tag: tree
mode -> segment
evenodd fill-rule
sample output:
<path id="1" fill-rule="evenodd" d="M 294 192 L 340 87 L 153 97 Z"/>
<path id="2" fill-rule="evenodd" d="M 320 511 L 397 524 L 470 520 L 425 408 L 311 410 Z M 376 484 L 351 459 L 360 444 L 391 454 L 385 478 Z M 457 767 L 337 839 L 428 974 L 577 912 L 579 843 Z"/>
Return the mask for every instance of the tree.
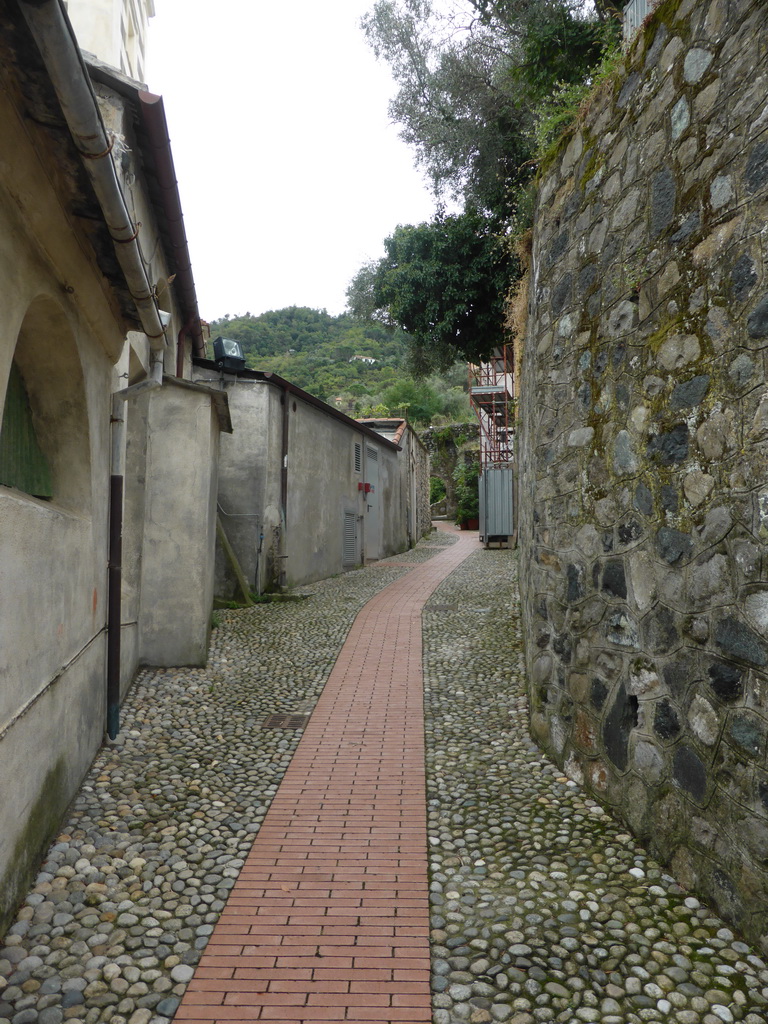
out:
<path id="1" fill-rule="evenodd" d="M 587 82 L 608 41 L 617 34 L 614 0 L 598 0 L 588 8 L 586 0 L 450 0 L 378 0 L 361 24 L 376 55 L 387 62 L 399 87 L 389 112 L 431 179 L 437 198 L 463 202 L 465 213 L 446 216 L 442 204 L 432 223 L 401 226 L 385 241 L 386 257 L 363 266 L 348 290 L 349 307 L 354 315 L 401 327 L 409 336 L 411 369 L 419 376 L 458 360 L 481 361 L 503 340 L 502 301 L 518 269 L 503 236 L 523 231 L 530 204 L 528 193 L 542 124 L 552 125 L 552 117 L 544 117 L 546 99 Z"/>
<path id="2" fill-rule="evenodd" d="M 500 24 L 508 27 L 519 26 L 519 31 L 525 32 L 533 20 L 549 19 L 557 16 L 562 11 L 587 20 L 605 24 L 620 17 L 624 5 L 623 0 L 593 0 L 588 4 L 581 0 L 469 0 L 472 7 L 476 10 L 484 24 Z"/>
<path id="3" fill-rule="evenodd" d="M 426 170 L 437 196 L 470 203 L 490 217 L 506 210 L 509 185 L 528 179 L 531 169 L 524 167 L 531 154 L 530 137 L 530 113 L 518 104 L 509 68 L 522 57 L 518 43 L 500 35 L 495 24 L 482 23 L 468 2 L 461 3 L 452 15 L 444 15 L 428 0 L 379 0 L 362 21 L 363 30 L 376 55 L 387 62 L 400 89 L 390 104 L 390 116 L 401 125 L 401 138 L 414 147 L 417 162 Z"/>
<path id="4" fill-rule="evenodd" d="M 406 416 L 410 422 L 419 425 L 429 425 L 435 416 L 440 414 L 442 404 L 440 398 L 432 387 L 423 381 L 417 383 L 409 380 L 405 380 L 389 387 L 382 394 L 382 403 L 388 408 L 391 415 L 400 416 Z"/>
<path id="5" fill-rule="evenodd" d="M 487 219 L 474 210 L 455 215 L 441 215 L 431 222 L 414 225 L 399 226 L 385 242 L 385 255 L 381 260 L 365 265 L 353 281 L 347 293 L 351 313 L 362 318 L 375 318 L 392 327 L 400 327 L 408 335 L 410 368 L 416 376 L 423 376 L 434 370 L 446 370 L 458 360 L 475 362 L 486 358 L 502 341 L 503 299 L 514 269 L 513 259 L 507 248 L 492 231 Z"/>
<path id="6" fill-rule="evenodd" d="M 457 525 L 466 524 L 479 517 L 479 479 L 480 467 L 479 456 L 478 452 L 471 452 L 459 461 L 454 472 L 456 507 L 455 520 Z"/>
<path id="7" fill-rule="evenodd" d="M 561 83 L 571 84 L 587 80 L 609 39 L 618 33 L 614 0 L 598 0 L 593 8 L 581 0 L 455 0 L 448 6 L 427 0 L 378 0 L 362 22 L 363 30 L 376 55 L 387 62 L 400 89 L 390 105 L 391 118 L 401 126 L 401 137 L 414 147 L 417 162 L 426 170 L 437 196 L 471 204 L 498 225 L 508 221 L 515 194 L 526 186 L 532 177 L 533 131 L 537 105 Z"/>
<path id="8" fill-rule="evenodd" d="M 583 5 L 563 0 L 549 0 L 531 5 L 521 38 L 522 62 L 514 71 L 516 80 L 524 86 L 528 101 L 535 106 L 548 98 L 555 89 L 563 85 L 576 85 L 589 81 L 592 70 L 598 65 L 606 49 L 618 40 L 620 23 L 619 12 L 609 0 L 603 0 L 595 6 L 595 12 L 589 17 L 584 16 Z"/>

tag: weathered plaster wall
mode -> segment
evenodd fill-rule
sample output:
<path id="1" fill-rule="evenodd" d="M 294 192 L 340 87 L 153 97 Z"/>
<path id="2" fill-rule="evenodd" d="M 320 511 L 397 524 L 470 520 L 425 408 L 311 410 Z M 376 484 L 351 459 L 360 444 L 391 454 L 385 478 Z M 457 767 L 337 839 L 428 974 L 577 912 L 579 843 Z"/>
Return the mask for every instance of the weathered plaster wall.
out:
<path id="1" fill-rule="evenodd" d="M 126 438 L 122 546 L 121 598 L 121 697 L 126 694 L 134 678 L 140 659 L 139 621 L 141 604 L 141 582 L 147 479 L 147 426 L 150 391 L 133 396 L 125 402 Z"/>
<path id="2" fill-rule="evenodd" d="M 108 425 L 111 364 L 120 349 L 122 330 L 104 293 L 101 274 L 89 259 L 51 183 L 54 177 L 30 142 L 30 125 L 21 123 L 4 88 L 0 90 L 0 133 L 5 141 L 0 170 L 0 282 L 4 299 L 0 311 L 0 418 L 3 410 L 9 373 L 14 360 L 24 378 L 37 435 L 53 471 L 53 497 L 41 500 L 10 486 L 0 486 L 0 763 L 5 781 L 0 807 L 0 935 L 37 865 L 38 859 L 89 765 L 103 735 L 108 487 L 109 473 Z M 66 284 L 77 279 L 77 290 Z"/>
<path id="3" fill-rule="evenodd" d="M 139 81 L 143 81 L 148 20 L 154 12 L 147 0 L 68 0 L 67 11 L 76 33 L 79 46 Z"/>
<path id="4" fill-rule="evenodd" d="M 246 370 L 237 376 L 226 374 L 223 381 L 232 414 L 233 435 L 222 437 L 218 500 L 224 529 L 250 586 L 255 587 L 257 578 L 262 592 L 282 586 L 290 587 L 328 577 L 354 566 L 343 561 L 344 511 L 354 512 L 357 525 L 357 563 L 405 550 L 409 547 L 407 474 L 401 470 L 403 458 L 408 469 L 408 452 L 397 452 L 386 441 L 288 390 L 284 396 L 282 384 Z M 217 552 L 216 595 L 226 600 L 240 597 L 234 575 L 220 547 Z M 374 494 L 366 501 L 359 485 L 365 483 L 369 447 L 377 452 L 378 482 L 375 493 L 378 525 L 374 511 Z M 218 386 L 221 380 L 213 365 L 200 361 L 195 368 L 196 380 Z M 284 518 L 282 492 L 283 430 L 287 422 L 286 499 Z M 355 463 L 355 444 L 359 445 L 359 469 Z M 424 508 L 417 514 L 423 521 Z"/>
<path id="5" fill-rule="evenodd" d="M 425 446 L 416 431 L 406 420 L 395 418 L 367 418 L 359 421 L 401 448 L 396 457 L 400 475 L 399 506 L 390 508 L 388 514 L 398 528 L 395 551 L 403 550 L 403 537 L 407 546 L 413 546 L 424 536 L 431 531 L 431 508 L 429 503 L 430 483 L 430 458 Z"/>
<path id="6" fill-rule="evenodd" d="M 145 377 L 149 365 L 147 337 L 134 333 L 126 347 L 126 329 L 135 323 L 109 237 L 53 91 L 15 5 L 4 8 L 0 78 L 0 289 L 0 423 L 5 407 L 9 374 L 22 380 L 26 396 L 2 433 L 5 450 L 22 458 L 4 457 L 0 509 L 0 761 L 5 784 L 0 805 L 0 936 L 97 749 L 105 726 L 107 584 L 112 392 Z M 211 607 L 216 456 L 219 426 L 228 427 L 219 396 L 188 387 L 183 400 L 178 397 L 183 385 L 166 380 L 157 400 L 148 399 L 133 422 L 135 446 L 127 481 L 122 682 L 126 689 L 140 656 L 163 664 L 205 660 Z M 116 165 L 141 231 L 139 235 L 148 273 L 173 320 L 165 353 L 167 369 L 175 369 L 175 336 L 183 321 L 174 295 L 163 290 L 170 276 L 153 207 L 146 194 L 139 148 L 131 136 L 132 119 L 121 94 L 99 86 L 99 101 L 108 126 L 129 140 Z M 33 434 L 51 473 L 52 484 L 32 483 L 15 462 L 38 461 L 28 437 Z M 139 625 L 142 614 L 151 641 L 143 649 Z M 145 438 L 154 430 L 150 452 Z"/>
<path id="7" fill-rule="evenodd" d="M 217 480 L 218 474 L 219 424 L 208 392 L 167 378 L 162 387 L 148 394 L 144 512 L 142 542 L 139 621 L 139 652 L 142 663 L 154 665 L 202 665 L 207 659 L 213 593 Z"/>
<path id="8" fill-rule="evenodd" d="M 218 500 L 219 514 L 228 539 L 236 553 L 244 575 L 252 588 L 261 592 L 272 590 L 277 585 L 281 564 L 279 559 L 282 528 L 280 506 L 281 417 L 280 391 L 260 381 L 237 381 L 228 377 L 226 385 L 233 416 L 233 434 L 222 438 Z M 235 577 L 221 547 L 217 545 L 216 568 L 216 596 L 226 599 L 240 599 Z M 277 467 L 276 472 L 269 472 L 270 467 Z"/>
<path id="9" fill-rule="evenodd" d="M 321 579 L 350 566 L 343 563 L 343 512 L 351 510 L 358 513 L 358 540 L 362 560 L 376 560 L 408 549 L 412 541 L 413 518 L 409 519 L 409 505 L 416 495 L 409 495 L 411 459 L 409 452 L 410 439 L 405 439 L 399 452 L 375 434 L 365 433 L 316 406 L 289 395 L 289 435 L 286 581 L 288 586 L 315 579 Z M 355 466 L 355 444 L 361 447 L 361 468 Z M 359 486 L 374 482 L 374 491 L 366 496 Z M 413 451 L 414 466 L 418 455 Z"/>
<path id="10" fill-rule="evenodd" d="M 286 522 L 287 536 L 286 582 L 287 586 L 332 575 L 342 569 L 343 513 L 345 509 L 357 510 L 366 558 L 377 558 L 396 551 L 392 538 L 393 530 L 405 533 L 405 523 L 395 523 L 396 516 L 386 514 L 400 505 L 395 490 L 400 482 L 395 452 L 314 406 L 297 401 L 289 394 L 289 474 Z M 379 469 L 379 481 L 375 496 L 371 496 L 379 511 L 377 531 L 358 484 L 366 480 L 366 449 L 375 450 Z M 362 444 L 363 453 L 362 471 L 357 473 L 354 463 L 354 442 Z M 400 549 L 407 547 L 407 540 Z"/>
<path id="11" fill-rule="evenodd" d="M 768 949 L 768 493 L 766 351 L 768 344 L 768 6 L 760 0 L 664 0 L 639 37 L 626 78 L 593 104 L 582 126 L 542 175 L 535 228 L 529 325 L 523 368 L 521 432 L 521 558 L 533 733 L 562 766 L 626 820 L 685 885 L 704 892 L 725 916 Z"/>
<path id="12" fill-rule="evenodd" d="M 205 487 L 216 474 L 217 446 L 205 426 L 213 413 L 210 395 L 186 391 L 177 380 L 177 335 L 188 314 L 181 310 L 175 289 L 168 284 L 174 276 L 165 247 L 157 242 L 162 233 L 148 175 L 149 166 L 142 151 L 145 141 L 139 132 L 135 97 L 125 85 L 118 87 L 100 71 L 93 87 L 106 128 L 122 141 L 117 170 L 125 196 L 129 196 L 149 280 L 153 283 L 159 307 L 171 316 L 160 357 L 167 375 L 163 387 L 174 389 L 173 396 L 158 397 L 142 389 L 159 354 L 151 352 L 149 338 L 141 332 L 129 332 L 122 352 L 113 369 L 112 391 L 121 393 L 126 442 L 125 451 L 121 633 L 121 694 L 126 694 L 139 664 L 199 663 L 204 661 L 211 614 L 213 557 L 214 510 Z M 175 534 L 158 532 L 158 516 L 186 531 Z M 182 376 L 190 371 L 189 342 L 183 344 Z M 162 411 L 166 403 L 173 411 L 168 418 Z M 153 564 L 144 564 L 145 553 L 151 554 Z M 149 437 L 159 430 L 167 436 Z"/>

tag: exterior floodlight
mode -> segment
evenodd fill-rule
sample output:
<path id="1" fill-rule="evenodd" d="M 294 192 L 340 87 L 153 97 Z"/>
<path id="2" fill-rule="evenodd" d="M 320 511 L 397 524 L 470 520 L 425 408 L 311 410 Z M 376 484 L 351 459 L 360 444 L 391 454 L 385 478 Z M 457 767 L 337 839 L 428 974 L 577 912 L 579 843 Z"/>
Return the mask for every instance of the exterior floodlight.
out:
<path id="1" fill-rule="evenodd" d="M 213 346 L 216 365 L 220 370 L 224 370 L 232 372 L 236 372 L 244 369 L 246 364 L 240 343 L 235 340 L 219 337 L 214 340 Z"/>

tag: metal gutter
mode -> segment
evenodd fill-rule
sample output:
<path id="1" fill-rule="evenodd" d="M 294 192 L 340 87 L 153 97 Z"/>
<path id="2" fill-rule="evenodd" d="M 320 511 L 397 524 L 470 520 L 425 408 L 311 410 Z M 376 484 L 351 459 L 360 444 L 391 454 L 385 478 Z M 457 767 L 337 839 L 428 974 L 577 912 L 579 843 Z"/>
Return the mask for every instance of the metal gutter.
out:
<path id="1" fill-rule="evenodd" d="M 132 222 L 112 158 L 113 140 L 106 131 L 87 69 L 68 18 L 59 0 L 16 0 L 39 49 L 68 126 L 94 190 L 115 248 L 116 255 L 138 313 L 142 328 L 154 350 L 163 349 L 166 342 L 165 330 L 160 320 L 152 283 L 148 279 L 138 244 L 138 227 Z"/>
<path id="2" fill-rule="evenodd" d="M 147 90 L 146 86 L 133 80 L 87 52 L 85 60 L 91 79 L 118 93 L 128 101 L 135 113 L 141 133 L 140 146 L 149 174 L 150 197 L 163 218 L 162 231 L 164 248 L 176 280 L 174 290 L 181 308 L 183 326 L 179 334 L 179 340 L 186 334 L 193 339 L 193 356 L 205 358 L 205 339 L 202 331 L 191 261 L 185 229 L 166 116 L 162 97 Z M 179 364 L 183 351 L 180 344 L 177 349 L 177 377 L 183 374 Z"/>

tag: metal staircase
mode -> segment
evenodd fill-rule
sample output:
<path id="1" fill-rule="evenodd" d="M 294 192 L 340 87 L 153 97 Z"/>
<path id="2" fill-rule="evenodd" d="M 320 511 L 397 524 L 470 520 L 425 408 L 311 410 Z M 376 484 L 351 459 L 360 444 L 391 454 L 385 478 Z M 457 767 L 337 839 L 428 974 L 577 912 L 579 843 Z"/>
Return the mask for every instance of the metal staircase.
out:
<path id="1" fill-rule="evenodd" d="M 481 440 L 481 468 L 513 462 L 514 406 L 513 350 L 511 345 L 504 345 L 496 349 L 487 363 L 469 365 L 469 389 L 470 401 L 480 424 Z"/>

